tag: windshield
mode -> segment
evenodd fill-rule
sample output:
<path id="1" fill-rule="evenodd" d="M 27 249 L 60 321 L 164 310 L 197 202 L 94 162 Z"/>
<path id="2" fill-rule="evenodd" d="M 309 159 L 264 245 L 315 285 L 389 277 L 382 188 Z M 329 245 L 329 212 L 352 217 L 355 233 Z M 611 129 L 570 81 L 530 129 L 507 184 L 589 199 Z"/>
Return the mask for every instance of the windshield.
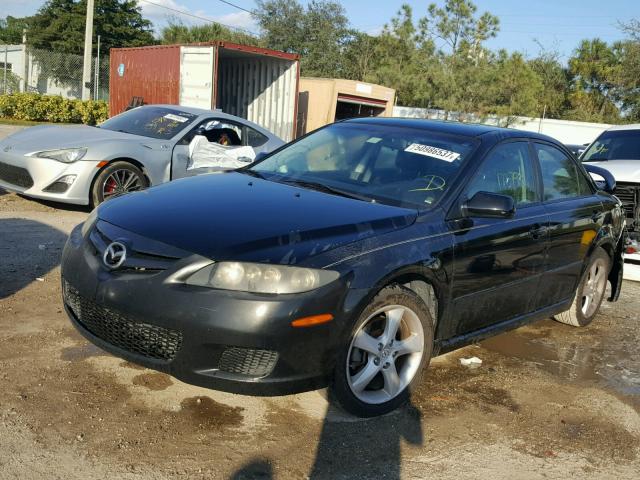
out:
<path id="1" fill-rule="evenodd" d="M 626 160 L 640 160 L 640 130 L 620 130 L 605 132 L 589 147 L 582 157 L 582 162 L 598 161 L 615 160 L 619 159 Z"/>
<path id="2" fill-rule="evenodd" d="M 361 199 L 394 205 L 425 209 L 434 205 L 450 187 L 450 182 L 474 148 L 475 142 L 469 138 L 438 134 L 427 130 L 368 124 L 338 123 L 322 129 L 290 145 L 251 167 L 250 170 L 271 180 L 295 183 L 311 188 L 316 184 L 323 186 L 325 191 L 342 192 Z"/>
<path id="3" fill-rule="evenodd" d="M 143 106 L 127 111 L 112 118 L 101 124 L 99 128 L 109 130 L 127 133 L 152 138 L 166 140 L 170 139 L 194 121 L 198 117 L 196 115 L 174 109 L 154 106 Z"/>

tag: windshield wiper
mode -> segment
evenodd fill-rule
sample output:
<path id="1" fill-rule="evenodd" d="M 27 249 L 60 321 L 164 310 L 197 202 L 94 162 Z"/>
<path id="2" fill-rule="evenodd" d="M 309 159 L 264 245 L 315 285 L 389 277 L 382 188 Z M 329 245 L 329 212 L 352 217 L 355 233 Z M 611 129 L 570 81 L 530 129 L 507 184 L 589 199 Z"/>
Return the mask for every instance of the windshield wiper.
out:
<path id="1" fill-rule="evenodd" d="M 346 191 L 320 183 L 302 180 L 288 179 L 279 179 L 279 181 L 322 192 L 345 197 L 367 202 L 371 203 L 376 201 L 371 198 Z"/>
<path id="2" fill-rule="evenodd" d="M 260 179 L 265 179 L 264 175 L 256 171 L 250 169 L 246 167 L 241 167 L 236 170 L 236 172 L 249 175 Z"/>

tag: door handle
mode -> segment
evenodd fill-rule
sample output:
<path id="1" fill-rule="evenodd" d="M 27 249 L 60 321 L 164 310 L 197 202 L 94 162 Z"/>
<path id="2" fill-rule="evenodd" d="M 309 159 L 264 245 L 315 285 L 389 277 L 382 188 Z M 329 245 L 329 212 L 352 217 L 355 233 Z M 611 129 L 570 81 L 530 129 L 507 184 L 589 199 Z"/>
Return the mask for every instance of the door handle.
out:
<path id="1" fill-rule="evenodd" d="M 530 229 L 528 233 L 530 237 L 537 240 L 547 235 L 548 229 L 548 228 L 549 227 L 536 225 Z"/>

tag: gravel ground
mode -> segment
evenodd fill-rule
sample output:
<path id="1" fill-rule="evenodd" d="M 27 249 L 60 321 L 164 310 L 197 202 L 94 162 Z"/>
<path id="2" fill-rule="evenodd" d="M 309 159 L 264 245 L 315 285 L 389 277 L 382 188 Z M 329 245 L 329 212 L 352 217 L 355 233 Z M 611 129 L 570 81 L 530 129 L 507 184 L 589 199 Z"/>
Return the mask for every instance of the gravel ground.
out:
<path id="1" fill-rule="evenodd" d="M 59 263 L 62 246 L 70 229 L 86 217 L 86 210 L 32 201 L 0 190 L 0 478 L 59 479 L 96 479 L 235 478 L 447 478 L 595 478 L 636 479 L 640 470 L 640 331 L 638 327 L 640 284 L 626 281 L 620 302 L 606 305 L 592 325 L 581 330 L 546 320 L 502 335 L 433 360 L 426 377 L 413 396 L 410 406 L 380 419 L 354 420 L 328 407 L 323 391 L 276 398 L 255 398 L 226 394 L 186 385 L 166 375 L 146 370 L 101 352 L 76 333 L 65 316 L 60 300 Z M 480 356 L 483 365 L 473 369 L 459 365 L 459 357 Z"/>

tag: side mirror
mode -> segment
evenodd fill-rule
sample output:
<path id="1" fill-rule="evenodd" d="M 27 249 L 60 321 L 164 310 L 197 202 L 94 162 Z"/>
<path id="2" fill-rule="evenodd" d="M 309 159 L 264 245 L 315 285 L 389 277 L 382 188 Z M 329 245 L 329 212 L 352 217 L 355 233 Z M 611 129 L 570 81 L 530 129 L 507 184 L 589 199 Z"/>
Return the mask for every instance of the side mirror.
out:
<path id="1" fill-rule="evenodd" d="M 515 213 L 516 209 L 514 200 L 511 196 L 481 191 L 476 193 L 473 197 L 465 202 L 462 207 L 462 211 L 465 216 L 470 217 L 503 218 L 511 218 Z"/>
<path id="2" fill-rule="evenodd" d="M 584 168 L 589 174 L 596 175 L 602 178 L 604 180 L 599 180 L 594 177 L 594 180 L 599 189 L 611 194 L 614 193 L 616 186 L 616 181 L 613 175 L 607 170 L 603 168 L 587 163 L 583 163 Z"/>
<path id="3" fill-rule="evenodd" d="M 262 160 L 269 155 L 268 154 L 268 153 L 263 151 L 258 153 L 257 154 L 254 160 L 253 159 L 253 163 L 256 163 Z"/>

